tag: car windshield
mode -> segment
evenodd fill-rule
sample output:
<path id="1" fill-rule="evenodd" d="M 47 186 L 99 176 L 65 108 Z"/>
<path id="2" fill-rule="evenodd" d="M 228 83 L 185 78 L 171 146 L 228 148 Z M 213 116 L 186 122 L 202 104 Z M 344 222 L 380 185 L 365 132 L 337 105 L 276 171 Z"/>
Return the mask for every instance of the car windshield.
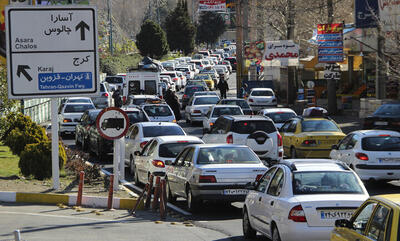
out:
<path id="1" fill-rule="evenodd" d="M 172 114 L 172 113 L 168 107 L 163 105 L 158 106 L 158 105 L 156 106 L 146 106 L 145 105 L 144 110 L 148 116 L 171 116 Z"/>
<path id="2" fill-rule="evenodd" d="M 215 70 L 219 73 L 224 73 L 225 72 L 224 69 L 217 69 Z"/>
<path id="3" fill-rule="evenodd" d="M 257 121 L 250 120 L 246 121 L 240 121 L 234 122 L 234 123 L 231 129 L 236 133 L 241 134 L 250 134 L 256 131 L 263 131 L 269 134 L 270 133 L 276 132 L 277 130 L 272 121 L 266 120 L 259 120 Z"/>
<path id="4" fill-rule="evenodd" d="M 185 134 L 182 128 L 178 126 L 146 126 L 144 127 L 143 128 L 143 133 L 144 137 L 153 137 L 160 136 L 179 135 L 185 135 Z"/>
<path id="5" fill-rule="evenodd" d="M 379 115 L 396 116 L 400 115 L 400 104 L 385 104 L 381 106 L 375 111 L 374 115 Z"/>
<path id="6" fill-rule="evenodd" d="M 145 122 L 149 120 L 148 119 L 144 114 L 143 112 L 139 111 L 125 111 L 128 117 L 130 122 L 129 124 L 131 125 L 135 123 L 141 122 Z"/>
<path id="7" fill-rule="evenodd" d="M 77 104 L 75 105 L 66 105 L 64 111 L 64 113 L 82 113 L 86 111 L 87 110 L 91 109 L 95 109 L 95 107 L 91 104 Z"/>
<path id="8" fill-rule="evenodd" d="M 252 91 L 251 94 L 251 96 L 273 96 L 273 92 L 272 91 L 264 90 L 255 90 L 257 91 Z"/>
<path id="9" fill-rule="evenodd" d="M 288 120 L 296 116 L 296 114 L 295 113 L 287 112 L 276 112 L 272 113 L 268 113 L 264 115 L 267 116 L 271 118 L 275 123 L 283 123 Z"/>
<path id="10" fill-rule="evenodd" d="M 198 75 L 194 77 L 196 78 L 194 79 L 199 79 L 203 80 L 206 79 L 210 79 L 210 76 L 204 75 Z"/>
<path id="11" fill-rule="evenodd" d="M 204 91 L 205 89 L 205 87 L 203 86 L 196 86 L 194 87 L 188 87 L 185 89 L 185 93 L 183 93 L 187 95 L 191 95 L 195 92 L 200 91 Z"/>
<path id="12" fill-rule="evenodd" d="M 293 179 L 294 177 L 293 186 L 293 191 L 294 195 L 315 194 L 362 194 L 363 190 L 358 181 L 356 177 L 352 172 L 348 171 L 314 171 L 310 172 L 294 172 Z"/>
<path id="13" fill-rule="evenodd" d="M 67 103 L 91 103 L 93 102 L 89 99 L 84 98 L 80 99 L 68 99 Z"/>
<path id="14" fill-rule="evenodd" d="M 206 83 L 202 80 L 191 80 L 187 82 L 189 85 L 204 85 L 204 87 Z"/>
<path id="15" fill-rule="evenodd" d="M 302 131 L 305 132 L 318 132 L 327 131 L 336 132 L 341 130 L 332 122 L 333 121 L 328 120 L 307 120 L 302 122 Z"/>
<path id="16" fill-rule="evenodd" d="M 209 147 L 205 148 L 201 148 L 198 155 L 197 160 L 197 164 L 243 164 L 255 164 L 260 163 L 259 158 L 247 147 Z"/>
<path id="17" fill-rule="evenodd" d="M 216 104 L 219 100 L 219 98 L 217 97 L 209 96 L 211 97 L 206 97 L 196 98 L 194 104 L 195 105 L 201 105 L 212 104 Z"/>
<path id="18" fill-rule="evenodd" d="M 122 84 L 123 82 L 123 78 L 121 77 L 107 77 L 106 76 L 105 81 L 111 84 Z"/>
<path id="19" fill-rule="evenodd" d="M 214 108 L 214 110 L 212 116 L 213 117 L 218 117 L 222 115 L 242 115 L 242 113 L 239 107 L 233 108 L 235 107 L 223 107 L 219 108 Z"/>
<path id="20" fill-rule="evenodd" d="M 241 107 L 243 110 L 243 108 L 248 109 L 250 108 L 247 102 L 243 100 L 224 100 L 220 103 L 222 104 L 231 105 L 237 105 Z"/>
<path id="21" fill-rule="evenodd" d="M 366 137 L 362 139 L 362 149 L 368 151 L 400 151 L 400 137 L 396 136 L 382 135 L 383 136 L 370 137 Z"/>
<path id="22" fill-rule="evenodd" d="M 200 142 L 195 142 L 183 141 L 179 141 L 176 143 L 171 143 L 161 144 L 159 147 L 159 156 L 165 158 L 175 158 L 186 146 L 194 144 L 203 144 Z"/>

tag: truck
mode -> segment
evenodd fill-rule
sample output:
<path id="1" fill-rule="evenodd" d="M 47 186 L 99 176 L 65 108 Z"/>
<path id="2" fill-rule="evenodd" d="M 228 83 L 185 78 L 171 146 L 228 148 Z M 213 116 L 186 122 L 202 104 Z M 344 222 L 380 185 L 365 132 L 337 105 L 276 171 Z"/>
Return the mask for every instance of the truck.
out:
<path id="1" fill-rule="evenodd" d="M 139 70 L 135 71 L 126 73 L 125 80 L 126 84 L 123 88 L 123 100 L 125 103 L 129 96 L 134 95 L 155 95 L 162 99 L 162 87 L 160 77 L 160 72 L 154 72 L 148 71 Z"/>

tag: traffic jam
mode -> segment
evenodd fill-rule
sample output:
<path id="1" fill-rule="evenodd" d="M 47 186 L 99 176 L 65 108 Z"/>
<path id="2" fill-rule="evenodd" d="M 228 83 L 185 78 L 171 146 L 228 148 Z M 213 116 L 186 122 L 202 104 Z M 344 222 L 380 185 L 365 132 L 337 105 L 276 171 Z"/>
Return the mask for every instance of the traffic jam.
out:
<path id="1" fill-rule="evenodd" d="M 371 197 L 367 189 L 371 185 L 379 188 L 381 184 L 400 179 L 400 135 L 397 122 L 391 117 L 400 112 L 400 103 L 383 104 L 372 116 L 363 120 L 363 128 L 346 134 L 322 107 L 306 107 L 301 113 L 281 106 L 272 88 L 256 87 L 250 88 L 245 85 L 239 90 L 229 93 L 229 79 L 236 69 L 235 48 L 233 44 L 223 49 L 199 51 L 191 57 L 182 57 L 162 62 L 145 59 L 134 71 L 113 76 L 106 76 L 100 85 L 101 97 L 66 97 L 59 107 L 59 132 L 63 139 L 74 139 L 75 148 L 90 153 L 93 161 L 105 166 L 112 160 L 114 143 L 98 131 L 97 124 L 104 131 L 124 128 L 122 118 L 110 118 L 95 124 L 104 108 L 118 107 L 129 118 L 129 126 L 124 134 L 126 179 L 136 186 L 143 187 L 153 173 L 161 173 L 166 182 L 166 196 L 169 203 L 175 204 L 194 215 L 202 212 L 215 203 L 221 203 L 228 206 L 232 203 L 241 203 L 241 216 L 244 239 L 254 239 L 258 233 L 274 241 L 309 240 L 398 240 L 400 207 L 400 195 L 383 195 Z"/>

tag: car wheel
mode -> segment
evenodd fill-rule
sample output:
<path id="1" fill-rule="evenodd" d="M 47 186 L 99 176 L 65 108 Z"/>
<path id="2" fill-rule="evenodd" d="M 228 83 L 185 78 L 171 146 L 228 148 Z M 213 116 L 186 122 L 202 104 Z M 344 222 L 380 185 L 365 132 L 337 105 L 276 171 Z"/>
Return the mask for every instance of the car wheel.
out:
<path id="1" fill-rule="evenodd" d="M 187 208 L 188 210 L 193 212 L 197 210 L 199 206 L 200 202 L 200 200 L 198 198 L 194 197 L 190 187 L 189 187 L 187 191 Z"/>
<path id="2" fill-rule="evenodd" d="M 134 177 L 134 181 L 136 185 L 139 185 L 140 183 L 139 179 L 138 175 L 139 177 L 137 169 L 135 166 L 134 170 L 135 168 Z"/>
<path id="3" fill-rule="evenodd" d="M 171 191 L 169 182 L 167 179 L 166 184 L 166 193 L 167 201 L 170 202 L 175 202 L 177 198 L 174 196 L 173 195 Z"/>
<path id="4" fill-rule="evenodd" d="M 297 158 L 296 149 L 293 147 L 292 147 L 290 152 L 291 154 L 291 158 Z"/>
<path id="5" fill-rule="evenodd" d="M 274 224 L 272 231 L 272 241 L 281 241 L 280 237 L 279 232 L 276 226 Z"/>
<path id="6" fill-rule="evenodd" d="M 135 175 L 135 169 L 133 157 L 132 156 L 130 157 L 129 170 L 131 175 Z"/>
<path id="7" fill-rule="evenodd" d="M 243 230 L 243 234 L 245 239 L 252 239 L 256 237 L 256 230 L 254 230 L 251 226 L 249 219 L 247 210 L 245 210 L 243 216 L 242 226 Z"/>

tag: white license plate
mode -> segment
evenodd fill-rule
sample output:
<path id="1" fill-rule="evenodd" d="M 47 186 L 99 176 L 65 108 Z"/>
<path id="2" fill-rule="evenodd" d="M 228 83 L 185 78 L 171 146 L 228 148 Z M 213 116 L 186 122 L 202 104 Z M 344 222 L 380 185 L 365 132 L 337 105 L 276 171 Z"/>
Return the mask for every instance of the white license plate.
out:
<path id="1" fill-rule="evenodd" d="M 377 121 L 373 123 L 376 125 L 381 125 L 379 126 L 388 125 L 388 122 L 382 121 Z"/>
<path id="2" fill-rule="evenodd" d="M 223 194 L 226 195 L 245 195 L 249 192 L 248 191 L 247 189 L 225 189 L 224 191 L 223 189 Z"/>
<path id="3" fill-rule="evenodd" d="M 398 158 L 380 158 L 378 161 L 379 163 L 384 162 L 400 162 L 400 159 Z"/>
<path id="4" fill-rule="evenodd" d="M 321 219 L 325 220 L 332 219 L 350 219 L 354 212 L 355 211 L 345 210 L 329 210 L 325 211 L 320 211 L 320 215 Z"/>

